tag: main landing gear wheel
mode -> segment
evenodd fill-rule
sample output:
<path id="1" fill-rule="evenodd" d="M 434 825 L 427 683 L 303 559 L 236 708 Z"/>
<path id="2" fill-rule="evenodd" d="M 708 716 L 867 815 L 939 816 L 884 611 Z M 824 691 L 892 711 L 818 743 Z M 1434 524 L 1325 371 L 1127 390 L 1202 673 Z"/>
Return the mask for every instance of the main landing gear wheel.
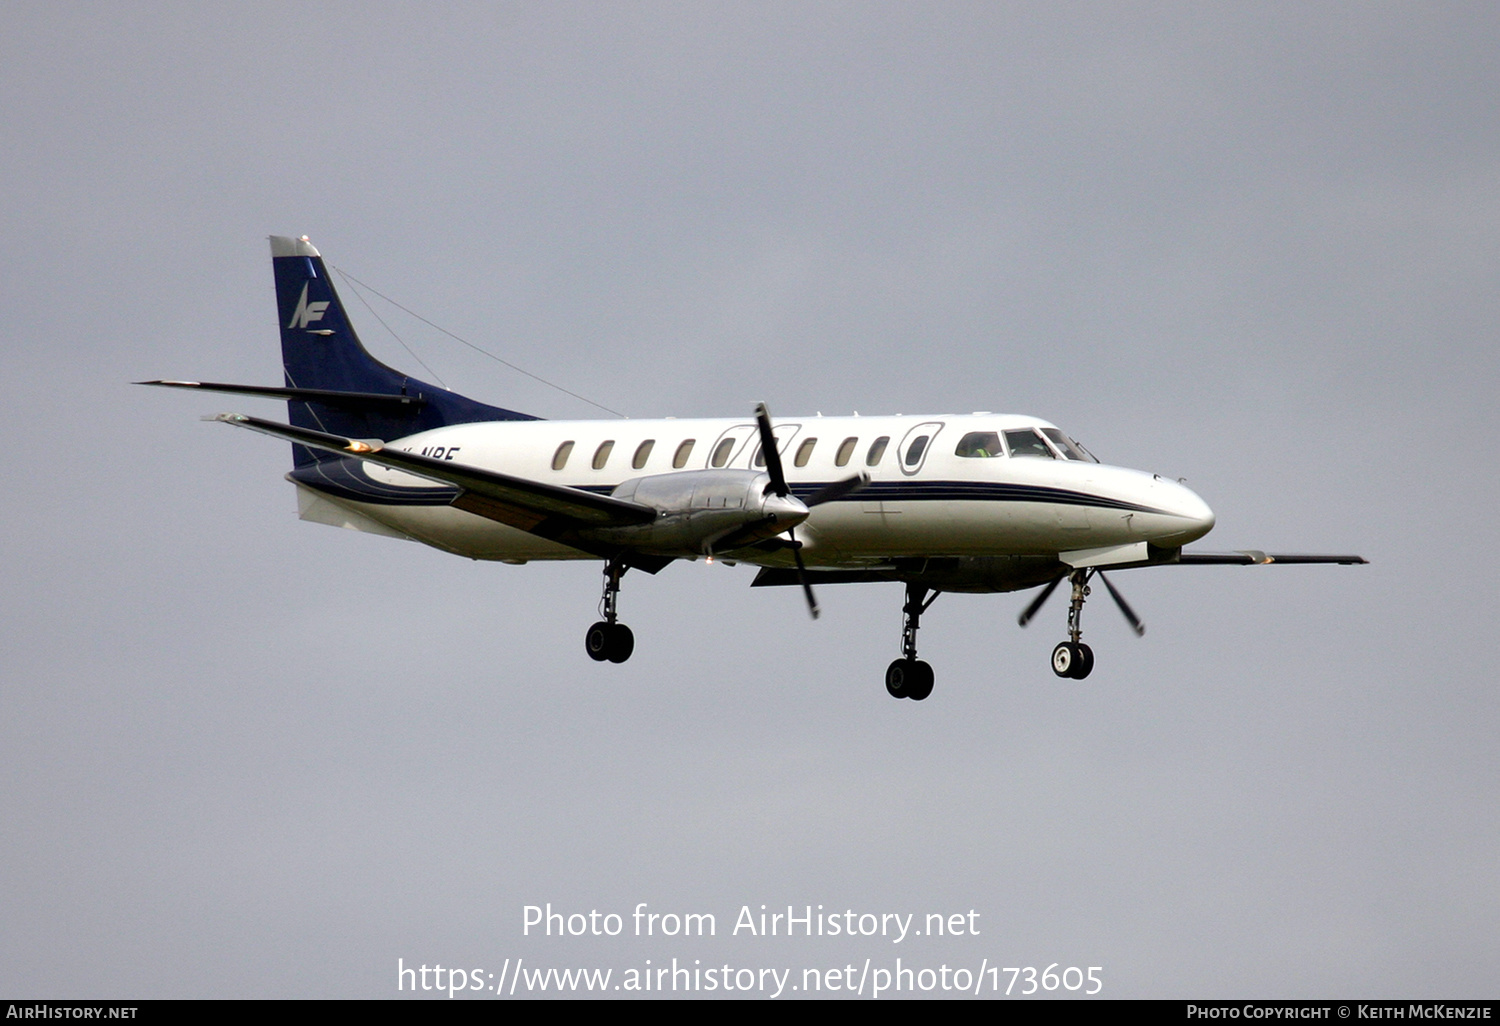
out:
<path id="1" fill-rule="evenodd" d="M 886 689 L 892 697 L 923 701 L 933 692 L 934 672 L 930 664 L 916 658 L 916 633 L 920 625 L 920 617 L 940 593 L 934 591 L 929 599 L 926 587 L 909 583 L 906 586 L 906 600 L 903 606 L 902 658 L 893 661 L 886 671 Z"/>
<path id="2" fill-rule="evenodd" d="M 886 685 L 888 693 L 894 698 L 908 698 L 915 701 L 925 700 L 932 693 L 934 682 L 934 672 L 929 664 L 921 660 L 903 658 L 893 661 L 888 668 L 886 675 Z"/>
<path id="3" fill-rule="evenodd" d="M 1094 656 L 1090 647 L 1083 643 L 1065 642 L 1057 645 L 1052 654 L 1051 660 L 1053 672 L 1060 677 L 1082 680 L 1089 676 L 1094 666 Z"/>
<path id="4" fill-rule="evenodd" d="M 633 652 L 634 643 L 633 634 L 629 627 L 623 624 L 600 621 L 592 625 L 586 634 L 585 644 L 588 655 L 596 661 L 625 662 Z"/>
<path id="5" fill-rule="evenodd" d="M 621 578 L 628 567 L 618 556 L 607 560 L 604 570 L 605 584 L 600 608 L 605 620 L 594 623 L 586 633 L 585 645 L 588 655 L 596 661 L 625 662 L 631 656 L 634 646 L 633 632 L 625 625 L 617 622 L 617 601 Z"/>

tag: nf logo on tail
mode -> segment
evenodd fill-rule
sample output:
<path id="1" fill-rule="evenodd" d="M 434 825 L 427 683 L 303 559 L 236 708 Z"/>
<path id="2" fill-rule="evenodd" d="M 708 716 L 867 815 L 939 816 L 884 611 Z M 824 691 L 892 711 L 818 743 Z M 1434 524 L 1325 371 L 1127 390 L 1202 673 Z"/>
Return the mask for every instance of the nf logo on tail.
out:
<path id="1" fill-rule="evenodd" d="M 321 320 L 330 303 L 326 301 L 307 303 L 308 284 L 304 283 L 303 289 L 299 301 L 292 318 L 287 328 L 300 328 L 305 329 L 310 323 Z"/>

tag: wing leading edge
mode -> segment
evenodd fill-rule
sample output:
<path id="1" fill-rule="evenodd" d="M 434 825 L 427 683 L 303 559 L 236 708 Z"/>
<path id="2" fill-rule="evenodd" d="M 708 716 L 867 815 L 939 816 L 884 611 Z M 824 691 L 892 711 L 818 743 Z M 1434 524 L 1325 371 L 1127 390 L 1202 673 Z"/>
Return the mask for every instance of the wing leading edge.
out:
<path id="1" fill-rule="evenodd" d="M 1347 554 L 1273 554 L 1255 550 L 1244 550 L 1232 553 L 1183 552 L 1172 562 L 1184 565 L 1262 565 L 1275 563 L 1286 564 L 1330 564 L 1347 565 L 1368 564 L 1368 560 L 1359 555 Z"/>

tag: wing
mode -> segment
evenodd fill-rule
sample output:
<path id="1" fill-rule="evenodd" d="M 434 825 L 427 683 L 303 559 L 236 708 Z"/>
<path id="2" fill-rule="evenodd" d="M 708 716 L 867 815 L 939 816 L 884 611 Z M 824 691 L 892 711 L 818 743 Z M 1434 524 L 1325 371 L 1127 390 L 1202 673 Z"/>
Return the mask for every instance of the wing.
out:
<path id="1" fill-rule="evenodd" d="M 1337 555 L 1315 554 L 1272 554 L 1255 550 L 1244 550 L 1232 553 L 1181 552 L 1173 562 L 1185 565 L 1259 565 L 1275 563 L 1288 564 L 1335 564 L 1344 565 L 1367 564 L 1368 560 L 1359 555 L 1345 554 Z"/>
<path id="2" fill-rule="evenodd" d="M 242 427 L 278 438 L 356 458 L 460 488 L 451 506 L 544 537 L 600 554 L 597 546 L 576 537 L 579 530 L 639 525 L 651 522 L 657 515 L 651 507 L 563 486 L 551 485 L 458 463 L 387 448 L 381 440 L 358 440 L 239 414 L 220 414 L 205 419 Z"/>

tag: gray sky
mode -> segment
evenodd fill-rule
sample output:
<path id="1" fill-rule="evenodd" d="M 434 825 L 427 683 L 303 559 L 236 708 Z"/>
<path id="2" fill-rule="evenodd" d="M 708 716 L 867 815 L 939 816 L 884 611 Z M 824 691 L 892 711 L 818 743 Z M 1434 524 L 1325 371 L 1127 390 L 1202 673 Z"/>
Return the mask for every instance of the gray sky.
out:
<path id="1" fill-rule="evenodd" d="M 1492 665 L 1497 607 L 1494 332 L 1500 264 L 1500 15 L 1488 4 L 451 4 L 10 4 L 0 10 L 0 287 L 8 356 L 7 528 L 0 541 L 0 994 L 53 997 L 395 996 L 397 960 L 499 971 L 502 962 L 625 969 L 682 961 L 747 967 L 1099 965 L 1107 996 L 1495 996 L 1500 950 L 1500 719 Z M 599 593 L 596 564 L 498 566 L 297 521 L 285 445 L 196 421 L 223 408 L 279 417 L 279 404 L 129 388 L 156 376 L 277 384 L 280 367 L 266 235 L 307 233 L 333 265 L 534 373 L 635 417 L 740 415 L 763 399 L 779 414 L 1015 411 L 1055 420 L 1107 461 L 1187 478 L 1220 518 L 1201 548 L 1363 552 L 1366 568 L 1166 568 L 1115 577 L 1150 629 L 1139 641 L 1100 596 L 1084 617 L 1099 666 L 1087 682 L 1059 682 L 1046 666 L 1066 604 L 1016 629 L 1025 595 L 941 597 L 921 632 L 938 688 L 922 705 L 889 700 L 880 679 L 899 642 L 899 586 L 825 587 L 816 624 L 792 589 L 748 591 L 749 569 L 686 564 L 626 580 L 621 612 L 638 639 L 629 664 L 597 666 L 581 650 Z M 978 910 L 980 937 L 889 940 L 730 936 L 741 905 L 917 914 Z M 376 307 L 452 389 L 547 417 L 593 416 L 592 409 Z M 713 939 L 523 938 L 523 905 L 715 913 Z M 415 362 L 344 288 L 365 343 L 390 363 Z"/>

